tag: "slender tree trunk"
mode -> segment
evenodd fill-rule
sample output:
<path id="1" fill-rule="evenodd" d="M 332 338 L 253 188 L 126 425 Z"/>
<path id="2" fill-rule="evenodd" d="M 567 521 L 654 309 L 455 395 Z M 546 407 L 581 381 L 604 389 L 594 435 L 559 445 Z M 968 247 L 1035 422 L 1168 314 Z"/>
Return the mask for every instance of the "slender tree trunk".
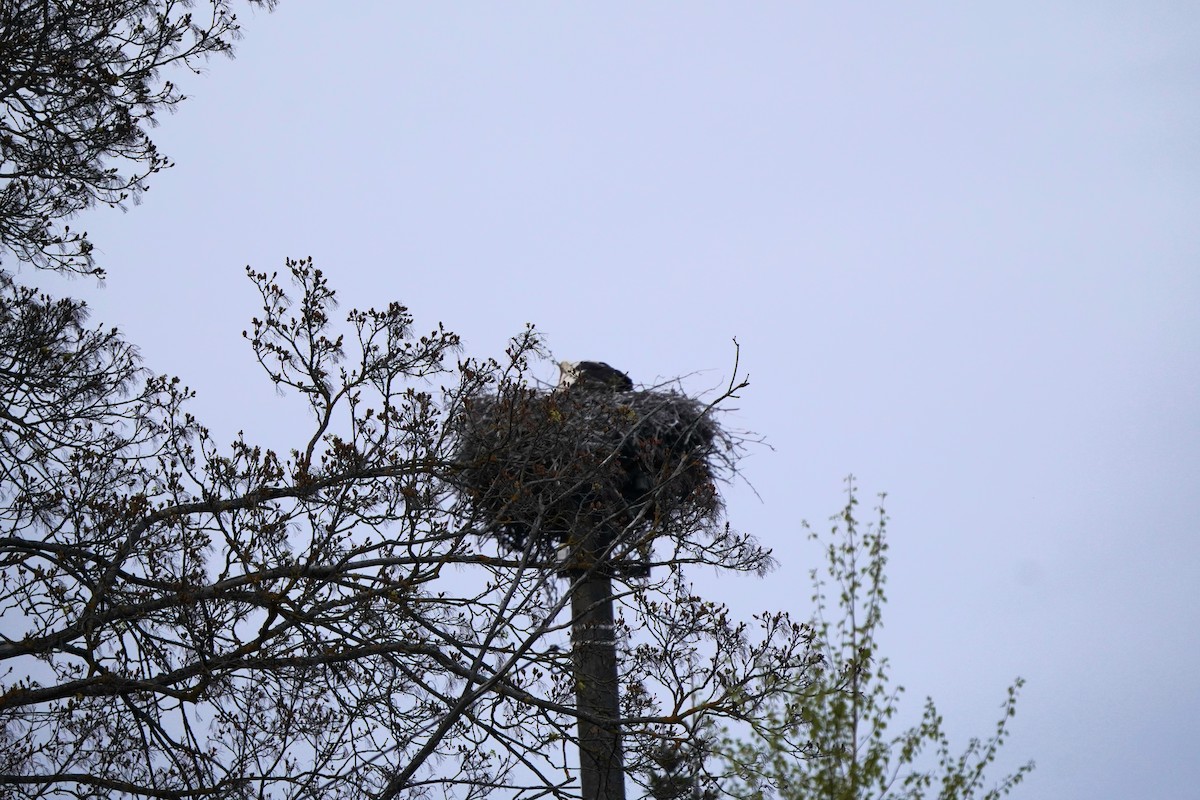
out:
<path id="1" fill-rule="evenodd" d="M 578 720 L 578 730 L 582 795 L 583 800 L 624 800 L 625 793 L 620 732 L 618 721 L 620 716 L 611 578 L 602 567 L 584 575 L 572 599 L 572 630 L 577 709 L 581 714 L 604 720 L 603 724 L 597 724 L 582 717 Z"/>

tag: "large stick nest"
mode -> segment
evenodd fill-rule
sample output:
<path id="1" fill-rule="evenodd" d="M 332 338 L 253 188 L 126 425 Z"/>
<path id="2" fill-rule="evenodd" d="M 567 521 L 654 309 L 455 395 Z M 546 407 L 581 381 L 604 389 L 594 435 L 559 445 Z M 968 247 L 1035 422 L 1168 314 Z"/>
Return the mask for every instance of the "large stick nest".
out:
<path id="1" fill-rule="evenodd" d="M 674 391 L 641 391 L 619 392 L 578 386 L 546 393 L 521 387 L 470 398 L 459 421 L 459 489 L 486 521 L 486 530 L 496 537 L 503 551 L 528 552 L 537 560 L 561 559 L 562 545 L 578 546 L 586 540 L 589 553 L 616 561 L 646 560 L 654 537 L 666 535 L 684 536 L 718 517 L 722 505 L 714 482 L 731 467 L 732 443 L 703 403 Z"/>

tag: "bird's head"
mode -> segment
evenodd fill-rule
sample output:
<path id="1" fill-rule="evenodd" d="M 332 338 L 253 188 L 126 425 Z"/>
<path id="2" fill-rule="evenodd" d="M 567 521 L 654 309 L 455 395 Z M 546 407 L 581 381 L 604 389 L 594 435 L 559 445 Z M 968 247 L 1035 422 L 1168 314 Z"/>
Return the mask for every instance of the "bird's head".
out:
<path id="1" fill-rule="evenodd" d="M 559 388 L 570 386 L 578 379 L 579 373 L 579 366 L 578 362 L 564 360 L 557 363 L 560 370 L 560 376 L 558 384 Z"/>

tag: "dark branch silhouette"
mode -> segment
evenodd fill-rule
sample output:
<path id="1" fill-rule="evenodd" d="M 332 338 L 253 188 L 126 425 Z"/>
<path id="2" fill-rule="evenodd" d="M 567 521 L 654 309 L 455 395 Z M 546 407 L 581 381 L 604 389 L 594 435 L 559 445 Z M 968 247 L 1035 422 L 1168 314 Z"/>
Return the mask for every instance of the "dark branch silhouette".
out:
<path id="1" fill-rule="evenodd" d="M 264 308 L 244 334 L 271 384 L 310 410 L 312 423 L 287 454 L 257 446 L 244 434 L 223 447 L 187 409 L 193 393 L 177 380 L 148 374 L 118 332 L 88 325 L 82 303 L 48 298 L 0 278 L 0 666 L 0 783 L 13 796 L 115 792 L 144 797 L 249 797 L 418 796 L 435 786 L 452 796 L 472 797 L 499 790 L 512 797 L 574 796 L 578 721 L 611 726 L 610 717 L 576 707 L 569 633 L 574 587 L 595 571 L 582 561 L 564 566 L 542 527 L 525 529 L 523 540 L 494 538 L 504 481 L 467 491 L 475 459 L 465 457 L 463 434 L 487 397 L 515 398 L 525 414 L 548 408 L 527 390 L 529 365 L 543 356 L 532 329 L 514 339 L 505 362 L 458 361 L 459 338 L 440 327 L 420 334 L 403 305 L 349 313 L 337 323 L 334 292 L 311 262 L 288 262 L 295 300 L 272 274 L 249 273 Z M 735 465 L 709 408 L 667 391 L 651 391 L 633 401 L 637 414 L 558 398 L 560 414 L 598 414 L 588 453 L 555 479 L 588 487 L 604 476 L 644 473 L 649 484 L 621 495 L 611 520 L 625 526 L 603 546 L 643 569 L 613 578 L 624 754 L 631 771 L 648 762 L 650 749 L 704 719 L 741 719 L 764 674 L 784 674 L 802 682 L 809 663 L 808 630 L 772 613 L 748 626 L 694 593 L 684 574 L 693 562 L 755 572 L 769 565 L 769 553 L 720 521 L 713 478 L 690 461 L 702 452 L 724 471 Z M 562 467 L 531 447 L 521 475 Z M 545 517 L 553 521 L 567 508 L 592 516 L 577 496 Z M 537 503 L 537 491 L 517 495 L 513 503 Z M 652 432 L 653 448 L 633 444 Z"/>

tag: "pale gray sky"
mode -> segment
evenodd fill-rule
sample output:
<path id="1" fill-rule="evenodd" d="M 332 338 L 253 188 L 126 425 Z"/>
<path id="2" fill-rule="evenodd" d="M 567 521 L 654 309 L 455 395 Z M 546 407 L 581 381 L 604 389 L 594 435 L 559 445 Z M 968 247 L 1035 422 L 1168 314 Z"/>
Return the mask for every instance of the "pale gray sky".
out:
<path id="1" fill-rule="evenodd" d="M 990 733 L 1008 680 L 1028 678 L 1003 764 L 1039 761 L 1017 796 L 1096 800 L 1196 797 L 1200 779 L 1198 487 L 1200 483 L 1200 5 L 1184 2 L 818 4 L 814 3 L 337 4 L 285 0 L 274 14 L 249 14 L 237 61 L 213 63 L 204 78 L 179 77 L 193 98 L 161 125 L 158 143 L 178 163 L 128 215 L 101 210 L 82 218 L 111 277 L 103 291 L 77 280 L 68 288 L 91 299 L 98 320 L 122 326 L 155 370 L 178 374 L 201 393 L 195 408 L 222 439 L 238 431 L 280 446 L 303 418 L 260 377 L 239 334 L 257 307 L 242 268 L 280 269 L 285 256 L 314 256 L 349 306 L 405 301 L 424 325 L 443 319 L 476 355 L 495 355 L 527 321 L 539 325 L 556 357 L 606 359 L 640 381 L 683 374 L 696 392 L 727 379 L 736 335 L 753 382 L 732 422 L 769 438 L 743 466 L 763 501 L 743 486 L 729 492 L 730 519 L 775 547 L 782 567 L 766 580 L 703 580 L 743 612 L 782 606 L 807 614 L 807 571 L 820 562 L 799 534 L 800 517 L 821 525 L 840 505 L 843 476 L 855 472 L 865 497 L 886 489 L 892 520 L 891 594 L 884 645 L 915 717 L 924 694 L 935 696 L 957 741 Z"/>

